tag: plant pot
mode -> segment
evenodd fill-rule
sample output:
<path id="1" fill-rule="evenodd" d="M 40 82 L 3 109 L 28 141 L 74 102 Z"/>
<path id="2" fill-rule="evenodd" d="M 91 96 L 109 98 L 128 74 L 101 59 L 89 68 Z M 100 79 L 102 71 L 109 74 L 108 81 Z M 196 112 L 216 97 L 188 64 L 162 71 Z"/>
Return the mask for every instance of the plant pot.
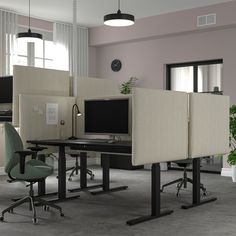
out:
<path id="1" fill-rule="evenodd" d="M 232 165 L 231 169 L 232 167 L 232 181 L 235 182 L 236 182 L 236 165 Z"/>

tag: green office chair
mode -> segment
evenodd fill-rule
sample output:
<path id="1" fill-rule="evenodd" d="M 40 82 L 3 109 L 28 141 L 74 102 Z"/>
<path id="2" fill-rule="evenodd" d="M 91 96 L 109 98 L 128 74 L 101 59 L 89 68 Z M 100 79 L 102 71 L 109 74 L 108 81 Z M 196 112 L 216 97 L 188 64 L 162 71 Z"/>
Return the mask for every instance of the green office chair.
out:
<path id="1" fill-rule="evenodd" d="M 23 150 L 23 144 L 21 139 L 19 135 L 13 126 L 9 123 L 5 123 L 5 145 L 6 149 L 5 160 L 5 172 L 12 178 L 16 180 L 29 182 L 30 190 L 29 195 L 19 200 L 14 203 L 9 207 L 2 211 L 2 215 L 0 218 L 1 221 L 4 221 L 4 214 L 7 212 L 12 213 L 14 208 L 26 202 L 30 202 L 30 208 L 33 212 L 33 223 L 36 224 L 37 222 L 35 207 L 35 203 L 44 206 L 45 211 L 50 207 L 54 208 L 59 210 L 61 216 L 65 216 L 63 215 L 61 207 L 37 197 L 34 196 L 33 185 L 34 183 L 45 180 L 47 177 L 53 173 L 53 168 L 49 166 L 40 160 L 36 160 L 36 156 L 37 156 L 35 151 L 27 151 Z M 33 156 L 31 160 L 26 160 L 26 156 L 30 156 L 29 155 Z"/>

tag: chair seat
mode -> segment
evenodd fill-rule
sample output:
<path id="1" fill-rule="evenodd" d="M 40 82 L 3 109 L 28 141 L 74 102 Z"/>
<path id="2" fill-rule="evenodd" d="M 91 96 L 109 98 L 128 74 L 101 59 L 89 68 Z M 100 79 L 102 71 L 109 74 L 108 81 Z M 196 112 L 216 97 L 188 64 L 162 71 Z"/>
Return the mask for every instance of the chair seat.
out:
<path id="1" fill-rule="evenodd" d="M 29 160 L 25 165 L 25 170 L 24 174 L 21 174 L 20 171 L 20 164 L 18 164 L 10 171 L 11 176 L 19 180 L 22 180 L 30 182 L 32 181 L 36 181 L 44 179 L 53 173 L 53 167 L 48 166 L 48 165 L 41 161 L 33 159 L 34 160 Z"/>
<path id="2" fill-rule="evenodd" d="M 192 159 L 183 159 L 185 160 L 172 161 L 175 163 L 179 166 L 182 167 L 186 167 L 190 165 L 191 163 L 192 165 Z"/>

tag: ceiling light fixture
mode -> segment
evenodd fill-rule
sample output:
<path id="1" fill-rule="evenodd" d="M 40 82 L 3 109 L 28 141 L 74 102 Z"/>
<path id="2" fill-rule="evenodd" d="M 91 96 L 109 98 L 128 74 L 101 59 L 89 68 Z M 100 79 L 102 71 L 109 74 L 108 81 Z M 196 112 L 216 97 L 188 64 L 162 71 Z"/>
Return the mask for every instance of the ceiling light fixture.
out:
<path id="1" fill-rule="evenodd" d="M 120 0 L 118 0 L 118 9 L 117 13 L 109 14 L 105 15 L 104 18 L 104 24 L 109 26 L 120 27 L 128 26 L 133 25 L 135 21 L 135 17 L 133 15 L 124 13 L 121 13 L 120 6 Z"/>
<path id="2" fill-rule="evenodd" d="M 21 32 L 17 34 L 17 38 L 20 39 L 26 39 L 28 43 L 29 42 L 35 42 L 42 39 L 42 34 L 31 32 L 30 25 L 30 0 L 29 1 L 29 28 L 27 32 Z"/>

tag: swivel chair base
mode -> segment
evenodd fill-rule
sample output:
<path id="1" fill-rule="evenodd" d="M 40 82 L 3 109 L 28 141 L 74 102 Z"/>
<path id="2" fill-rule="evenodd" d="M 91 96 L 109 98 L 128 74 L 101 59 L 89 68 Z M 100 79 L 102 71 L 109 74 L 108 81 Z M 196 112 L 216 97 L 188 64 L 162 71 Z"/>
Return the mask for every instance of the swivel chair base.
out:
<path id="1" fill-rule="evenodd" d="M 66 169 L 66 172 L 72 170 L 72 171 L 69 176 L 68 181 L 72 181 L 72 177 L 74 176 L 74 172 L 77 176 L 80 169 L 78 158 L 79 158 L 79 154 L 69 154 L 73 157 L 76 158 L 75 166 L 73 167 L 69 167 L 71 168 Z M 88 169 L 86 171 L 88 175 L 89 175 L 91 180 L 94 180 L 94 176 L 95 177 L 92 171 Z"/>
<path id="2" fill-rule="evenodd" d="M 15 202 L 9 207 L 2 211 L 2 216 L 0 217 L 0 221 L 4 221 L 4 215 L 6 212 L 13 213 L 14 208 L 15 208 L 23 204 L 24 203 L 29 202 L 30 204 L 30 210 L 32 210 L 33 216 L 32 220 L 35 225 L 38 221 L 37 220 L 35 207 L 36 203 L 40 205 L 44 206 L 44 210 L 48 210 L 50 206 L 51 207 L 58 210 L 60 212 L 60 216 L 62 216 L 63 218 L 64 215 L 62 211 L 61 207 L 58 206 L 51 202 L 49 202 L 40 198 L 41 197 L 35 197 L 34 195 L 33 186 L 33 182 L 30 182 L 30 187 L 29 196 L 27 196 Z"/>
<path id="3" fill-rule="evenodd" d="M 176 180 L 175 180 L 163 185 L 161 189 L 161 192 L 163 192 L 165 187 L 169 186 L 173 184 L 178 183 L 177 186 L 177 191 L 176 195 L 178 198 L 180 190 L 182 187 L 187 188 L 187 184 L 188 182 L 192 184 L 193 184 L 193 180 L 187 177 L 187 172 L 186 168 L 184 168 L 184 172 L 183 177 Z M 202 191 L 204 196 L 208 195 L 207 194 L 206 188 L 205 188 L 203 184 L 200 184 L 200 188 Z"/>

